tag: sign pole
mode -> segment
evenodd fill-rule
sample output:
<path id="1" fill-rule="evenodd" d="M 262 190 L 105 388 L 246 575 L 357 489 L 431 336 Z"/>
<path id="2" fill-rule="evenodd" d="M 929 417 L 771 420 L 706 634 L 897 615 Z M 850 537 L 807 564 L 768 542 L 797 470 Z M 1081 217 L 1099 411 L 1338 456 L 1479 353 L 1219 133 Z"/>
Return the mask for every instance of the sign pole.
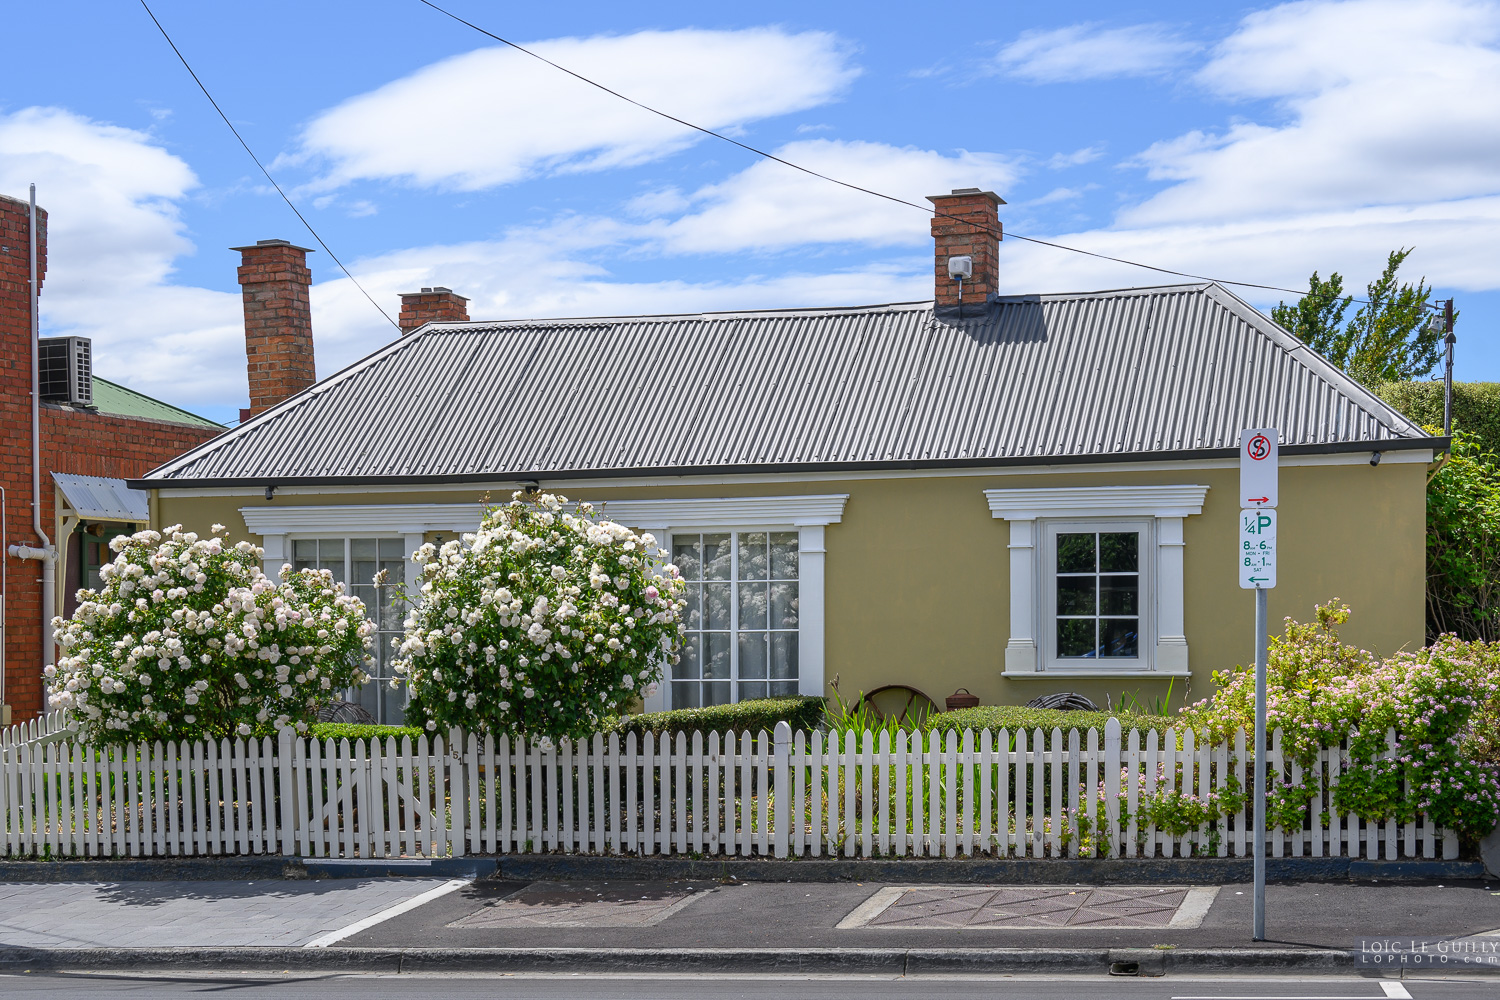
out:
<path id="1" fill-rule="evenodd" d="M 1279 500 L 1279 435 L 1275 428 L 1242 429 L 1240 445 L 1240 522 L 1239 545 L 1236 555 L 1241 588 L 1255 591 L 1255 663 L 1254 769 L 1252 798 L 1253 878 L 1253 941 L 1265 941 L 1265 873 L 1267 770 L 1267 740 L 1268 590 L 1276 586 L 1277 507 Z"/>
<path id="2" fill-rule="evenodd" d="M 1254 885 L 1253 890 L 1253 941 L 1265 941 L 1265 871 L 1267 771 L 1265 764 L 1267 747 L 1267 658 L 1268 654 L 1267 589 L 1257 588 L 1255 592 L 1256 602 L 1255 649 L 1255 698 L 1253 835 L 1254 839 L 1253 864 Z"/>

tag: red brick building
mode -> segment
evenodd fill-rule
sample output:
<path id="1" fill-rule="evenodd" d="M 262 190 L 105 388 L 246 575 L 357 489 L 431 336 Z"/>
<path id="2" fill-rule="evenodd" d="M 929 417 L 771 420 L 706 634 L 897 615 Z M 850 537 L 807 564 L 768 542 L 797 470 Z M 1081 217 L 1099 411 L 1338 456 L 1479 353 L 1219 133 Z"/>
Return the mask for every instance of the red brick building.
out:
<path id="1" fill-rule="evenodd" d="M 86 340 L 50 338 L 48 370 L 70 372 L 72 385 L 44 380 L 39 415 L 41 522 L 53 567 L 53 605 L 58 614 L 68 613 L 76 588 L 89 584 L 114 534 L 146 523 L 144 493 L 127 489 L 123 484 L 225 430 L 222 426 L 92 375 Z M 44 709 L 42 666 L 53 659 L 50 637 L 44 640 L 43 585 L 45 559 L 19 557 L 45 546 L 35 529 L 33 512 L 32 317 L 30 286 L 30 215 L 28 202 L 0 195 L 0 423 L 5 438 L 0 463 L 5 539 L 3 678 L 0 682 L 0 713 L 18 721 L 33 717 Z M 46 213 L 38 207 L 36 241 L 39 290 L 47 269 Z"/>

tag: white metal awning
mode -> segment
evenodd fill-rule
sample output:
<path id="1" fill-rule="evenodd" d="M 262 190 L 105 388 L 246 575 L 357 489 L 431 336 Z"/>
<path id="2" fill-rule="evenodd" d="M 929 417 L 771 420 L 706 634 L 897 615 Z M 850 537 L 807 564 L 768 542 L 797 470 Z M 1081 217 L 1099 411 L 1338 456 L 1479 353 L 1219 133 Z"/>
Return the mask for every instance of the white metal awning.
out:
<path id="1" fill-rule="evenodd" d="M 130 488 L 123 479 L 96 477 L 52 472 L 52 477 L 63 496 L 66 505 L 82 520 L 101 521 L 148 522 L 150 517 L 147 492 Z"/>

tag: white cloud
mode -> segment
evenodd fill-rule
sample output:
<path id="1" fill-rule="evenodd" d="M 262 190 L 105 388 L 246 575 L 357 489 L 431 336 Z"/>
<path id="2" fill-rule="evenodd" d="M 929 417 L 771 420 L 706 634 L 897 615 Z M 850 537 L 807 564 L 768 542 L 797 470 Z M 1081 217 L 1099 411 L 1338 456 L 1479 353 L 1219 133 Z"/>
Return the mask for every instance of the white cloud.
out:
<path id="1" fill-rule="evenodd" d="M 1279 108 L 1272 125 L 1246 120 L 1217 133 L 1194 132 L 1154 144 L 1137 159 L 1152 178 L 1176 183 L 1121 217 L 1126 225 L 1167 224 L 1381 205 L 1414 205 L 1500 193 L 1500 6 L 1468 0 L 1434 0 L 1419 5 L 1397 0 L 1291 3 L 1247 16 L 1197 76 L 1214 93 L 1233 100 L 1272 100 Z"/>
<path id="2" fill-rule="evenodd" d="M 1047 237 L 1058 244 L 1199 275 L 1300 289 L 1313 269 L 1342 271 L 1348 288 L 1361 288 L 1381 272 L 1389 250 L 1401 246 L 1417 248 L 1403 270 L 1405 277 L 1439 277 L 1447 287 L 1476 291 L 1500 289 L 1500 273 L 1493 262 L 1500 259 L 1500 196 L 1407 206 L 1376 206 L 1350 211 L 1336 209 L 1299 215 L 1086 231 Z M 1191 280 L 1027 243 L 1007 241 L 1001 247 L 1001 285 L 1010 292 L 1039 292 L 1171 284 Z M 1233 291 L 1263 308 L 1294 295 L 1231 285 Z"/>
<path id="3" fill-rule="evenodd" d="M 1102 156 L 1104 147 L 1100 145 L 1093 145 L 1068 153 L 1056 153 L 1046 161 L 1046 166 L 1050 169 L 1058 170 L 1086 164 L 1094 161 Z"/>
<path id="4" fill-rule="evenodd" d="M 177 204 L 198 182 L 186 162 L 164 150 L 146 133 L 96 122 L 61 109 L 33 107 L 0 116 L 0 192 L 25 199 L 29 182 L 37 182 L 39 205 L 48 211 L 48 269 L 40 299 L 44 332 L 93 337 L 96 374 L 184 404 L 244 396 L 246 382 L 239 295 L 168 284 L 174 258 L 194 250 L 184 234 Z"/>
<path id="5" fill-rule="evenodd" d="M 878 246 L 922 243 L 929 239 L 928 219 L 912 208 L 839 186 L 771 161 L 762 160 L 721 183 L 702 188 L 691 196 L 693 211 L 661 226 L 657 234 L 663 248 L 673 253 L 708 253 L 752 250 L 765 251 L 810 244 L 853 243 Z M 950 156 L 935 151 L 867 142 L 807 140 L 787 144 L 774 152 L 782 158 L 836 178 L 929 207 L 925 197 L 964 187 L 988 188 L 1004 193 L 1021 173 L 1012 161 L 995 154 L 962 151 Z"/>
<path id="6" fill-rule="evenodd" d="M 532 175 L 611 168 L 655 160 L 696 142 L 700 134 L 644 111 L 509 48 L 486 48 L 441 61 L 333 108 L 314 119 L 304 131 L 300 156 L 325 160 L 329 166 L 318 186 L 332 187 L 357 179 L 399 179 L 420 185 L 472 190 L 513 182 Z M 790 34 L 774 27 L 735 31 L 675 30 L 538 42 L 528 47 L 633 99 L 708 128 L 723 129 L 824 104 L 838 97 L 857 73 L 836 36 L 821 32 Z"/>
<path id="7" fill-rule="evenodd" d="M 1035 83 L 1071 82 L 1118 77 L 1158 75 L 1178 64 L 1200 46 L 1177 36 L 1166 24 L 1147 24 L 1108 29 L 1093 21 L 1051 30 L 1032 29 L 1024 32 L 998 52 L 994 62 L 994 70 Z"/>

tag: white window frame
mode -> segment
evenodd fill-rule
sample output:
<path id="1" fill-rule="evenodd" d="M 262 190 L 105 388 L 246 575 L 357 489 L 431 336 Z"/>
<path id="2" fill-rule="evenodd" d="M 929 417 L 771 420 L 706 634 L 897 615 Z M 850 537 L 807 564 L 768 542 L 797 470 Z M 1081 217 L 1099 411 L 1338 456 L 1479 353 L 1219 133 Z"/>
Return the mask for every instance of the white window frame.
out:
<path id="1" fill-rule="evenodd" d="M 1006 647 L 1002 676 L 1013 679 L 1042 679 L 1059 676 L 1108 678 L 1189 676 L 1189 656 L 1184 624 L 1184 518 L 1200 514 L 1209 487 L 1201 485 L 1148 485 L 984 490 L 993 518 L 1009 521 L 1010 632 Z M 1141 660 L 1130 666 L 1082 665 L 1071 659 L 1059 664 L 1049 663 L 1047 635 L 1056 631 L 1053 619 L 1047 617 L 1051 553 L 1046 542 L 1049 523 L 1113 522 L 1151 519 L 1150 541 L 1142 537 L 1141 570 L 1151 576 L 1151 597 L 1142 610 Z M 1146 613 L 1150 613 L 1152 632 L 1146 633 Z"/>
<path id="2" fill-rule="evenodd" d="M 798 688 L 800 695 L 824 696 L 825 527 L 840 522 L 848 494 L 823 495 L 646 500 L 614 500 L 596 503 L 600 515 L 640 531 L 651 531 L 669 556 L 672 533 L 696 534 L 720 531 L 794 531 L 798 533 L 799 592 L 798 621 Z M 645 701 L 645 711 L 662 711 L 671 707 L 670 667 L 656 693 Z"/>
<path id="3" fill-rule="evenodd" d="M 728 534 L 731 539 L 730 578 L 721 582 L 731 585 L 730 617 L 729 626 L 730 676 L 725 681 L 730 685 L 731 703 L 739 702 L 739 658 L 740 610 L 739 589 L 742 583 L 754 583 L 740 578 L 740 536 L 749 533 L 796 533 L 798 537 L 798 674 L 798 694 L 802 693 L 801 679 L 802 675 L 801 655 L 802 637 L 802 564 L 800 552 L 801 534 L 797 529 L 785 526 L 749 526 L 729 528 L 696 527 L 668 529 L 662 545 L 662 556 L 670 558 L 676 538 L 680 535 L 689 538 L 712 534 Z M 747 678 L 746 683 L 774 683 L 773 678 Z M 664 685 L 672 683 L 671 666 L 664 670 Z M 686 679 L 701 685 L 706 682 L 701 673 L 704 664 L 700 663 L 700 678 Z M 666 701 L 667 707 L 673 707 L 673 697 L 669 691 Z M 765 629 L 757 631 L 790 631 Z"/>
<path id="4" fill-rule="evenodd" d="M 1156 605 L 1154 598 L 1154 575 L 1151 554 L 1154 550 L 1154 519 L 1070 519 L 1041 519 L 1042 556 L 1037 561 L 1039 592 L 1042 596 L 1042 616 L 1038 634 L 1046 672 L 1061 674 L 1092 674 L 1107 671 L 1112 675 L 1121 671 L 1143 671 L 1152 669 L 1154 648 Z M 1057 652 L 1057 593 L 1056 550 L 1058 534 L 1073 533 L 1128 532 L 1139 535 L 1137 572 L 1138 588 L 1138 655 L 1133 658 L 1063 658 Z"/>

